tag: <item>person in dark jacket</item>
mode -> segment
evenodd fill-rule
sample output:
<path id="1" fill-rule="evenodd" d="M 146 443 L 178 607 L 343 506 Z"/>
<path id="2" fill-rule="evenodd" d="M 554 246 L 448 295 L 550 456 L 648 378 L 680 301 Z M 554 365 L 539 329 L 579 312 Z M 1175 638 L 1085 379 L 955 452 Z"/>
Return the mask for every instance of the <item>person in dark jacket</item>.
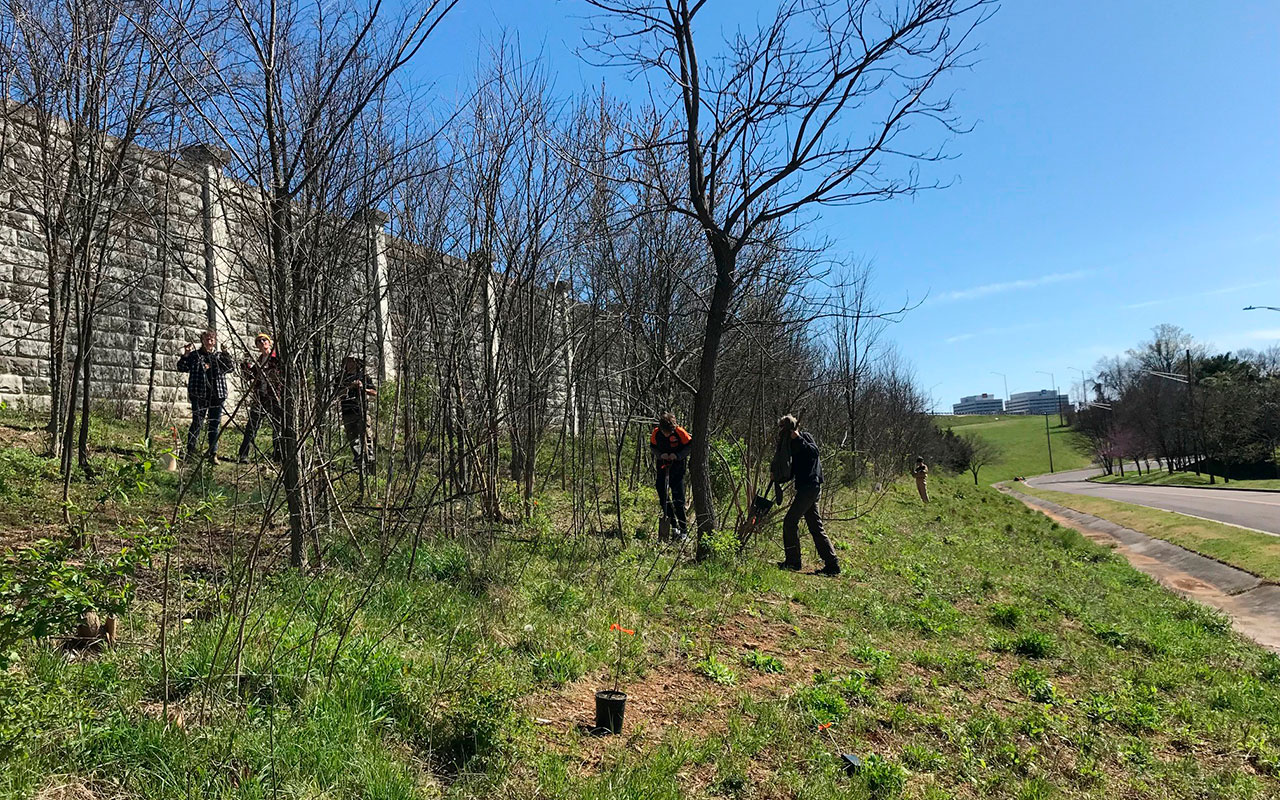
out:
<path id="1" fill-rule="evenodd" d="M 249 413 L 237 459 L 241 463 L 247 463 L 258 432 L 264 418 L 268 419 L 272 432 L 271 460 L 278 460 L 280 447 L 281 406 L 280 399 L 281 386 L 279 362 L 271 337 L 265 333 L 258 333 L 254 340 L 258 353 L 256 358 L 244 362 L 241 366 L 241 375 L 247 381 L 250 397 Z"/>
<path id="2" fill-rule="evenodd" d="M 341 372 L 334 383 L 340 402 L 340 412 L 346 438 L 356 464 L 371 468 L 375 465 L 375 452 L 371 426 L 368 413 L 368 399 L 378 396 L 374 381 L 367 376 L 363 360 L 350 354 L 344 360 Z"/>
<path id="3" fill-rule="evenodd" d="M 207 459 L 214 464 L 218 464 L 217 449 L 223 406 L 227 397 L 226 375 L 234 371 L 235 367 L 230 355 L 225 349 L 218 351 L 216 331 L 208 330 L 201 334 L 201 347 L 195 350 L 191 344 L 184 345 L 183 354 L 177 364 L 177 369 L 188 374 L 188 396 L 192 413 L 192 423 L 188 432 L 185 456 L 191 459 L 195 454 L 201 428 L 207 425 L 208 435 Z"/>
<path id="4" fill-rule="evenodd" d="M 669 411 L 663 413 L 651 433 L 650 447 L 655 459 L 655 485 L 664 516 L 672 527 L 674 540 L 680 541 L 685 538 L 687 531 L 685 490 L 684 481 L 687 457 L 692 437 L 685 429 L 677 424 L 674 415 Z"/>
<path id="5" fill-rule="evenodd" d="M 840 573 L 839 563 L 831 543 L 824 530 L 818 508 L 823 477 L 818 445 L 810 433 L 799 430 L 797 419 L 791 414 L 778 419 L 778 440 L 783 443 L 789 442 L 791 458 L 791 477 L 795 484 L 795 495 L 783 522 L 784 561 L 777 564 L 781 569 L 801 570 L 801 554 L 798 530 L 800 518 L 804 518 L 819 556 L 825 564 L 818 574 L 835 576 Z"/>

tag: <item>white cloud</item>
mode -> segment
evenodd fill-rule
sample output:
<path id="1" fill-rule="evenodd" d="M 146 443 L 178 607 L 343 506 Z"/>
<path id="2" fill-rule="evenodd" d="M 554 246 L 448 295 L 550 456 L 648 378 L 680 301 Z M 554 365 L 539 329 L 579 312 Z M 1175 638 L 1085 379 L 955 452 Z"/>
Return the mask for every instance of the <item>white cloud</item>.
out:
<path id="1" fill-rule="evenodd" d="M 1027 323 L 1018 325 L 988 328 L 957 334 L 943 339 L 944 343 L 952 344 L 980 337 L 1007 334 L 1017 332 L 1037 329 L 1045 327 L 1045 323 Z"/>
<path id="2" fill-rule="evenodd" d="M 1272 286 L 1280 282 L 1276 280 L 1263 281 L 1204 290 L 1195 294 L 1175 296 L 1138 302 L 1120 307 L 1126 310 L 1133 310 L 1176 302 L 1195 300 L 1210 296 L 1219 296 L 1256 288 Z"/>
<path id="3" fill-rule="evenodd" d="M 1092 274 L 1094 270 L 1081 270 L 1065 273 L 1054 273 L 1034 278 L 1003 282 L 992 283 L 944 293 L 938 296 L 938 302 L 953 302 L 976 299 L 990 295 L 1035 288 L 1047 285 L 1080 279 Z"/>

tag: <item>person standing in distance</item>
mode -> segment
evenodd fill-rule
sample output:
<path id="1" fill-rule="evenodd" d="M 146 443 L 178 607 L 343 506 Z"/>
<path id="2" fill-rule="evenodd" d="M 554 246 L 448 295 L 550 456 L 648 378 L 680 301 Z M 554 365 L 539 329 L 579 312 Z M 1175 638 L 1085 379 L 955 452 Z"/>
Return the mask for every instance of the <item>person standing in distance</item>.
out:
<path id="1" fill-rule="evenodd" d="M 684 483 L 686 460 L 692 437 L 685 429 L 677 424 L 674 415 L 669 411 L 663 413 L 651 433 L 650 447 L 655 459 L 655 484 L 659 501 L 665 518 L 673 529 L 672 538 L 676 541 L 683 541 L 687 531 L 685 490 Z"/>
<path id="2" fill-rule="evenodd" d="M 928 503 L 929 499 L 927 485 L 928 468 L 924 461 L 923 457 L 917 457 L 915 466 L 912 473 L 915 479 L 917 488 L 919 495 L 923 502 Z"/>
<path id="3" fill-rule="evenodd" d="M 783 521 L 784 560 L 777 565 L 783 569 L 797 571 L 801 570 L 801 553 L 798 532 L 799 521 L 803 516 L 818 554 L 825 564 L 816 574 L 832 576 L 840 575 L 840 566 L 832 545 L 824 530 L 818 507 L 823 479 L 819 450 L 814 438 L 810 433 L 800 430 L 795 415 L 785 415 L 778 420 L 778 434 L 781 444 L 789 442 L 791 455 L 791 476 L 795 483 L 795 495 Z"/>
<path id="4" fill-rule="evenodd" d="M 187 435 L 185 458 L 194 458 L 201 428 L 207 425 L 208 435 L 208 446 L 207 457 L 210 463 L 218 465 L 217 448 L 223 406 L 227 397 L 226 375 L 233 372 L 235 368 L 232 358 L 225 348 L 220 353 L 217 349 L 217 333 L 210 329 L 201 334 L 201 347 L 197 350 L 190 344 L 184 345 L 183 354 L 177 364 L 178 371 L 188 373 L 188 397 L 192 414 L 192 422 Z"/>

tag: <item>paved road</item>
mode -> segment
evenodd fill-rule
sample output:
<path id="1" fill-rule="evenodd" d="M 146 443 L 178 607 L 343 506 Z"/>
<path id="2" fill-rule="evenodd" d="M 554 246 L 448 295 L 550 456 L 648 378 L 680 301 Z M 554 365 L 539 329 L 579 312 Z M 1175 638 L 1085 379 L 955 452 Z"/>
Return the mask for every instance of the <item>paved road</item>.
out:
<path id="1" fill-rule="evenodd" d="M 1086 481 L 1087 477 L 1098 474 L 1101 470 L 1094 468 L 1039 476 L 1028 479 L 1028 484 L 1035 487 L 1075 494 L 1099 497 L 1216 520 L 1280 535 L 1280 493 L 1253 492 L 1224 489 L 1193 489 L 1165 486 L 1148 486 L 1094 483 Z"/>

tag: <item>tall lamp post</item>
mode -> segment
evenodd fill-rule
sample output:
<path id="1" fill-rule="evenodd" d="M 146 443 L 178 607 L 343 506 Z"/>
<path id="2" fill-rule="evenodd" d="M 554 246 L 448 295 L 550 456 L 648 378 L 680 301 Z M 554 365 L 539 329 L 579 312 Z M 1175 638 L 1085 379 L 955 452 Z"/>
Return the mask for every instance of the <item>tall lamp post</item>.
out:
<path id="1" fill-rule="evenodd" d="M 1087 394 L 1087 379 L 1083 370 L 1073 367 L 1067 367 L 1070 369 L 1079 372 L 1081 377 L 1081 406 L 1087 405 L 1088 401 Z"/>
<path id="2" fill-rule="evenodd" d="M 1058 409 L 1059 423 L 1060 428 L 1063 424 L 1062 413 L 1060 397 L 1053 372 L 1037 371 L 1038 374 L 1044 374 L 1050 377 L 1056 405 Z"/>
<path id="3" fill-rule="evenodd" d="M 1005 402 L 1007 403 L 1009 399 L 1008 387 L 1007 382 L 1007 377 L 1004 373 L 993 371 L 990 373 L 1001 376 L 1004 382 L 1005 396 Z"/>

